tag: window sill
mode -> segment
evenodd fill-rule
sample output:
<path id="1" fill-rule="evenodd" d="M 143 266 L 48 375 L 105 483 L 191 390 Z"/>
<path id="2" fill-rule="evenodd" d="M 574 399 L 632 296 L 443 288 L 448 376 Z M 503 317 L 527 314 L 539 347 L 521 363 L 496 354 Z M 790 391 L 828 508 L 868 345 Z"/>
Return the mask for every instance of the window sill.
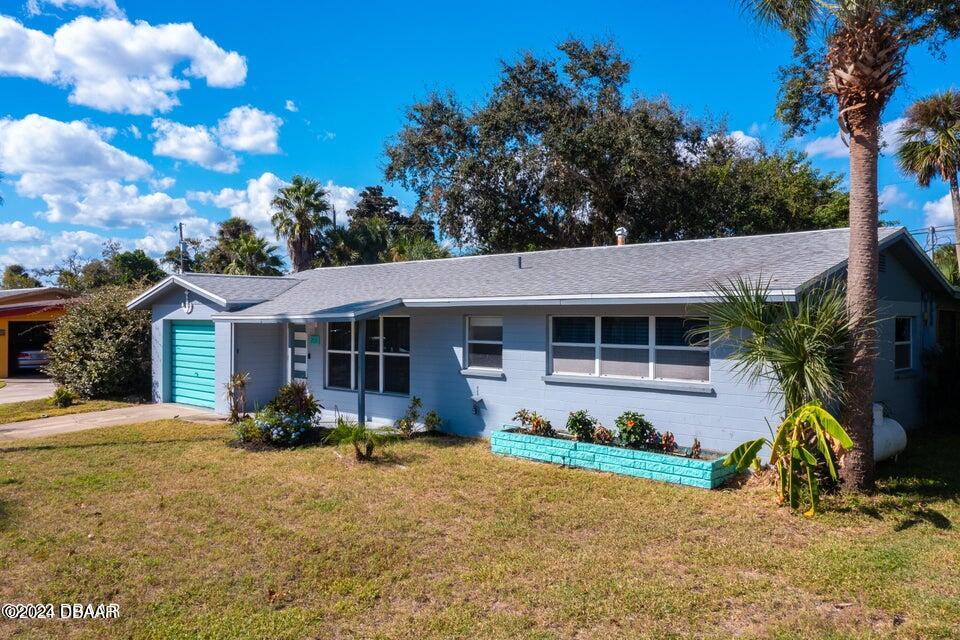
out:
<path id="1" fill-rule="evenodd" d="M 692 382 L 657 380 L 638 379 L 550 374 L 542 377 L 543 381 L 549 384 L 564 384 L 588 386 L 645 389 L 689 393 L 707 395 L 713 395 L 715 391 L 711 383 L 705 382 Z"/>
<path id="2" fill-rule="evenodd" d="M 460 373 L 465 377 L 474 377 L 504 380 L 506 377 L 502 370 L 471 368 L 467 368 L 465 369 L 461 369 Z"/>

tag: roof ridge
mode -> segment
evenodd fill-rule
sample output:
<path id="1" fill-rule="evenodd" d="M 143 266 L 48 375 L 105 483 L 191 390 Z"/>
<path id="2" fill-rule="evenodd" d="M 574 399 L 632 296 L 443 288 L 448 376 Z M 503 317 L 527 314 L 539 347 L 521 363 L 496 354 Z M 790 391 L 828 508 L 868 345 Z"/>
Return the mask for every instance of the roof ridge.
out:
<path id="1" fill-rule="evenodd" d="M 341 269 L 354 269 L 362 267 L 382 267 L 386 265 L 403 265 L 425 263 L 436 263 L 450 261 L 498 257 L 542 255 L 560 252 L 636 249 L 636 248 L 675 244 L 728 241 L 742 239 L 754 240 L 760 238 L 794 235 L 792 236 L 842 231 L 849 231 L 849 227 L 836 227 L 836 228 L 744 235 L 676 240 L 668 240 L 628 244 L 622 246 L 614 245 L 607 245 L 584 247 L 570 247 L 532 251 L 519 251 L 503 253 L 479 254 L 441 258 L 366 264 L 319 267 L 299 272 L 299 274 L 308 274 Z M 905 228 L 899 225 L 898 227 L 878 227 L 878 234 L 880 229 L 890 229 L 897 230 Z M 290 275 L 296 277 L 295 273 Z"/>
<path id="2" fill-rule="evenodd" d="M 233 274 L 194 272 L 188 272 L 180 274 L 175 273 L 169 275 L 176 277 L 191 276 L 214 277 L 239 278 L 254 278 L 270 280 L 288 280 L 299 281 L 299 279 L 290 274 L 276 276 L 262 275 Z"/>

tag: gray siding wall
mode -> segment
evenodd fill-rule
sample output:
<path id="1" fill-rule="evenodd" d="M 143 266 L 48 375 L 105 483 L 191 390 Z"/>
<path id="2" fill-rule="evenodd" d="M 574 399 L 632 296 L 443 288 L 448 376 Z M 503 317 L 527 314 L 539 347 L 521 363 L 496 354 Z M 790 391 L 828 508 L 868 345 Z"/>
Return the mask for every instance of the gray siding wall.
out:
<path id="1" fill-rule="evenodd" d="M 424 410 L 437 409 L 444 421 L 443 430 L 467 436 L 485 436 L 511 422 L 515 411 L 522 407 L 537 410 L 562 429 L 571 410 L 586 409 L 609 426 L 624 410 L 636 410 L 646 415 L 660 431 L 672 431 L 680 444 L 689 444 L 696 436 L 705 448 L 727 451 L 747 438 L 768 434 L 766 420 L 775 418 L 778 409 L 763 389 L 751 388 L 735 380 L 722 348 L 712 349 L 711 380 L 715 392 L 710 395 L 673 391 L 546 383 L 542 378 L 546 374 L 547 316 L 554 314 L 597 314 L 676 315 L 685 312 L 681 307 L 622 306 L 612 307 L 498 308 L 486 307 L 469 310 L 410 310 L 411 322 L 411 393 L 423 399 Z M 503 380 L 462 375 L 465 315 L 500 315 L 504 320 Z M 321 335 L 320 344 L 309 344 L 308 384 L 332 416 L 334 410 L 356 417 L 356 392 L 323 388 L 324 324 L 308 326 L 308 333 Z M 383 423 L 396 419 L 404 412 L 410 397 L 367 392 L 367 419 Z M 484 400 L 479 414 L 475 416 L 470 396 L 478 393 Z"/>
<path id="2" fill-rule="evenodd" d="M 922 406 L 921 402 L 922 384 L 921 358 L 923 351 L 935 345 L 936 339 L 934 305 L 928 300 L 924 301 L 924 294 L 920 284 L 894 256 L 885 252 L 885 269 L 880 275 L 879 291 L 878 328 L 879 345 L 875 376 L 875 399 L 885 405 L 890 416 L 908 429 L 920 427 L 922 420 Z M 895 371 L 894 360 L 894 334 L 895 320 L 899 315 L 913 318 L 913 354 L 911 371 Z"/>
<path id="3" fill-rule="evenodd" d="M 212 314 L 225 310 L 219 305 L 206 301 L 191 293 L 192 310 L 189 314 L 181 305 L 184 301 L 183 290 L 174 290 L 156 302 L 152 308 L 152 398 L 154 402 L 166 402 L 170 400 L 168 347 L 171 320 L 208 320 Z M 224 386 L 230 376 L 230 325 L 226 323 L 215 323 L 215 337 L 216 355 L 215 372 L 216 412 L 223 414 L 228 413 Z"/>
<path id="4" fill-rule="evenodd" d="M 250 377 L 247 387 L 247 409 L 252 410 L 263 405 L 274 397 L 278 388 L 286 382 L 285 367 L 287 344 L 285 338 L 285 324 L 252 324 L 236 323 L 234 327 L 234 370 L 238 372 L 249 372 Z"/>

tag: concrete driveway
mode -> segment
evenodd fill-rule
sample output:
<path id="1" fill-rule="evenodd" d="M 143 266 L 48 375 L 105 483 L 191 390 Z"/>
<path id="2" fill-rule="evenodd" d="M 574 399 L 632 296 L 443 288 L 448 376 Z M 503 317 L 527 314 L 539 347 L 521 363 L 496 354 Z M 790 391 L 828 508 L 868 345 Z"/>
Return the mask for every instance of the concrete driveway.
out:
<path id="1" fill-rule="evenodd" d="M 6 386 L 0 389 L 0 404 L 47 398 L 51 396 L 55 389 L 55 384 L 51 381 L 45 378 L 5 378 Z"/>
<path id="2" fill-rule="evenodd" d="M 223 420 L 212 411 L 175 404 L 146 404 L 101 411 L 73 414 L 5 424 L 0 424 L 0 442 L 47 436 L 109 426 L 135 423 L 174 418 L 178 417 L 187 420 L 201 422 Z"/>

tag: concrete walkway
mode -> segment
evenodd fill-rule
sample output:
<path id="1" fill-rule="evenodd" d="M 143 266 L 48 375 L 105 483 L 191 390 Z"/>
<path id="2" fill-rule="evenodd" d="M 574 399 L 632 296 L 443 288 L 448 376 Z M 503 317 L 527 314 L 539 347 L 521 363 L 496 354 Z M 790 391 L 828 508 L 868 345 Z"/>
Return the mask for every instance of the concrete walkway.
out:
<path id="1" fill-rule="evenodd" d="M 53 393 L 55 389 L 55 384 L 50 380 L 43 378 L 5 378 L 6 386 L 0 389 L 0 404 L 2 404 L 46 398 L 50 397 Z"/>
<path id="2" fill-rule="evenodd" d="M 223 420 L 212 411 L 175 404 L 147 404 L 102 411 L 72 414 L 4 424 L 0 424 L 0 442 L 47 436 L 109 426 L 175 418 L 177 417 L 193 421 L 211 422 Z"/>

